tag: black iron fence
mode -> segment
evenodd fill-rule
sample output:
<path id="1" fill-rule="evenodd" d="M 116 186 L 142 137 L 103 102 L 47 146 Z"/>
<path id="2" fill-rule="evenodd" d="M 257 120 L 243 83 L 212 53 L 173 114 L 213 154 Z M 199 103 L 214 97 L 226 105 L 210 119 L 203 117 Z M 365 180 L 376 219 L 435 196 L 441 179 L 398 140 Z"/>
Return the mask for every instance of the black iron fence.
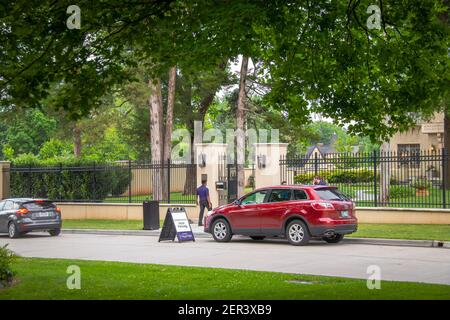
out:
<path id="1" fill-rule="evenodd" d="M 358 206 L 377 206 L 415 208 L 447 208 L 450 201 L 450 186 L 448 182 L 450 170 L 450 164 L 447 153 L 443 150 L 435 151 L 401 152 L 341 153 L 331 153 L 325 154 L 315 153 L 280 158 L 281 183 L 294 184 L 312 184 L 314 177 L 318 176 L 329 185 L 337 186 L 355 201 Z"/>
<path id="2" fill-rule="evenodd" d="M 56 201 L 65 202 L 97 202 L 140 203 L 146 200 L 159 200 L 163 203 L 179 203 L 187 204 L 196 202 L 196 164 L 177 163 L 166 161 L 162 163 L 125 161 L 121 161 L 113 164 L 95 164 L 87 166 L 71 166 L 61 165 L 49 167 L 33 166 L 13 166 L 9 169 L 10 181 L 10 191 L 12 197 L 23 197 L 46 198 Z"/>

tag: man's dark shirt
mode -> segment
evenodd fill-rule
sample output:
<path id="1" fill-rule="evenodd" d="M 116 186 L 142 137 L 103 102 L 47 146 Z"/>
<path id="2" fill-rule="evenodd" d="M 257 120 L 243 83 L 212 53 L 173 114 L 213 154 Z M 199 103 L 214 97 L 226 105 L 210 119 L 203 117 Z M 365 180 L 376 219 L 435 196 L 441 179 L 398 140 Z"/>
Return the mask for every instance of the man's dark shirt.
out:
<path id="1" fill-rule="evenodd" d="M 198 188 L 197 189 L 197 194 L 199 197 L 201 202 L 202 201 L 208 201 L 209 191 L 209 189 L 204 185 L 203 185 Z"/>

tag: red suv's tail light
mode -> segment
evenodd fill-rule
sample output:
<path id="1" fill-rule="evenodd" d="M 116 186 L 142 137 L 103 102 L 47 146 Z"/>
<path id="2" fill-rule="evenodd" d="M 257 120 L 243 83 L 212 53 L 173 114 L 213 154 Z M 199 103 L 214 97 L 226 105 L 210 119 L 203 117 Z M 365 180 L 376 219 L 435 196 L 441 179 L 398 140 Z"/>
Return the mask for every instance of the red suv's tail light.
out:
<path id="1" fill-rule="evenodd" d="M 56 208 L 55 211 L 59 213 L 61 213 L 61 209 L 60 208 Z"/>
<path id="2" fill-rule="evenodd" d="M 17 210 L 16 213 L 19 214 L 23 215 L 29 213 L 29 210 L 24 208 Z"/>
<path id="3" fill-rule="evenodd" d="M 333 210 L 335 209 L 332 203 L 327 202 L 315 201 L 316 202 L 312 202 L 311 205 L 315 210 Z"/>

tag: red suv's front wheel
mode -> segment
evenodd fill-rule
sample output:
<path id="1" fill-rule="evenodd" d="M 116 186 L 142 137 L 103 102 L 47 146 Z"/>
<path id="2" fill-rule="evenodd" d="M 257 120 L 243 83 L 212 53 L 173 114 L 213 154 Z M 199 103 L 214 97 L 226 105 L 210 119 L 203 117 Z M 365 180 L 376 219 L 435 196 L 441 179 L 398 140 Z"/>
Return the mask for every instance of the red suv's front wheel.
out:
<path id="1" fill-rule="evenodd" d="M 305 245 L 309 242 L 310 238 L 310 235 L 308 230 L 306 226 L 302 221 L 298 220 L 293 220 L 287 225 L 286 232 L 286 236 L 289 242 L 293 245 L 295 245 L 300 246 Z"/>
<path id="2" fill-rule="evenodd" d="M 215 241 L 220 242 L 227 242 L 231 240 L 232 236 L 231 229 L 228 223 L 228 222 L 223 219 L 218 219 L 213 222 L 211 230 L 212 230 L 212 234 Z"/>

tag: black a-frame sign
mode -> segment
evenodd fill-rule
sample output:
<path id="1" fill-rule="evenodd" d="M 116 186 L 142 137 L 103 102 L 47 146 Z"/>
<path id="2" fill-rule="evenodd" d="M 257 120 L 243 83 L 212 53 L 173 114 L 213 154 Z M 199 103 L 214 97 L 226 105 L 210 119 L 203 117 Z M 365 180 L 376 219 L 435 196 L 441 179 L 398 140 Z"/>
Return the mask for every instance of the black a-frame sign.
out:
<path id="1" fill-rule="evenodd" d="M 188 220 L 186 212 L 184 208 L 168 208 L 167 212 L 161 232 L 160 236 L 158 241 L 174 241 L 176 236 L 179 242 L 188 241 L 195 241 L 194 235 Z"/>

